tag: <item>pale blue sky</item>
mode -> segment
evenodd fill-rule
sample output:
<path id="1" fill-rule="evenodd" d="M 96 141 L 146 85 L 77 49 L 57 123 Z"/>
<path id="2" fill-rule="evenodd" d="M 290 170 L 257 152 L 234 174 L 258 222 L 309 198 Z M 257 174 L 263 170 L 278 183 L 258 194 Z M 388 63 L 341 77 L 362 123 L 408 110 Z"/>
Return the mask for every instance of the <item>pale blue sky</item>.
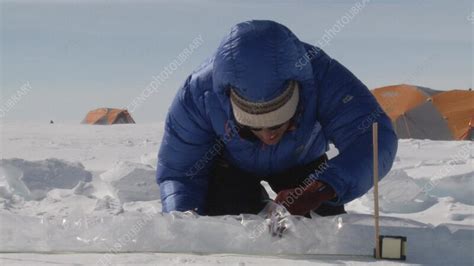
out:
<path id="1" fill-rule="evenodd" d="M 122 107 L 138 96 L 151 81 L 153 76 L 159 73 L 197 36 L 201 33 L 204 43 L 152 96 L 132 114 L 137 122 L 162 121 L 176 90 L 194 68 L 215 50 L 220 40 L 235 23 L 251 19 L 271 19 L 286 25 L 302 40 L 314 45 L 357 1 L 232 1 L 157 1 L 137 2 L 93 1 L 1 2 L 1 70 L 1 105 L 5 103 L 26 81 L 30 83 L 31 91 L 6 113 L 5 120 L 70 121 L 80 122 L 88 110 L 97 107 Z M 471 1 L 381 1 L 371 0 L 363 10 L 338 33 L 324 49 L 347 67 L 371 88 L 401 83 L 409 83 L 441 90 L 473 87 L 473 61 L 472 8 Z"/>

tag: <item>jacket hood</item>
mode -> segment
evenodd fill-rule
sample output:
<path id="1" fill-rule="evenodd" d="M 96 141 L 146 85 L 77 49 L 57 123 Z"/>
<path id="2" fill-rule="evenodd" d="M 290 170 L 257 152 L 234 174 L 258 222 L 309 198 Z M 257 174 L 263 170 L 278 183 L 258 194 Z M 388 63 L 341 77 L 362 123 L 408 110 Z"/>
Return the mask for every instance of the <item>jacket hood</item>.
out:
<path id="1" fill-rule="evenodd" d="M 297 63 L 305 54 L 304 44 L 286 27 L 273 21 L 254 20 L 237 24 L 233 27 L 228 35 L 224 37 L 215 54 L 213 65 L 213 88 L 228 112 L 229 110 L 229 90 L 231 86 L 241 96 L 249 101 L 256 102 L 264 102 L 274 99 L 283 92 L 288 80 L 302 81 L 308 79 L 312 74 L 311 63 L 301 68 L 296 68 Z"/>

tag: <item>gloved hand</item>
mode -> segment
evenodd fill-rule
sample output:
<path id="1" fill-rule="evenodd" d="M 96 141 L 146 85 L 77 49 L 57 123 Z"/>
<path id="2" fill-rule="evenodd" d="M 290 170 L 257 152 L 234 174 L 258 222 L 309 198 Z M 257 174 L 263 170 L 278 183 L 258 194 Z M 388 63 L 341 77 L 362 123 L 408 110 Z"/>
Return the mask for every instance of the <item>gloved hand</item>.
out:
<path id="1" fill-rule="evenodd" d="M 330 200 L 336 197 L 336 194 L 332 188 L 324 183 L 320 181 L 314 181 L 314 182 L 305 187 L 299 187 L 280 191 L 277 195 L 275 202 L 285 207 L 291 214 L 296 215 L 304 215 L 308 213 L 312 210 L 316 209 L 325 201 Z"/>

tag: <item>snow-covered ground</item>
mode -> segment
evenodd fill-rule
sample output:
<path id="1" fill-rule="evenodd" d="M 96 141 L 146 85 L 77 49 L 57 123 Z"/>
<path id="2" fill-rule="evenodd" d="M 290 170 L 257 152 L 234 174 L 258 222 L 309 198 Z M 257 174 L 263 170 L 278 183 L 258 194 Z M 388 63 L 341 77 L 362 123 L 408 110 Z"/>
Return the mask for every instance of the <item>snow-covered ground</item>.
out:
<path id="1" fill-rule="evenodd" d="M 269 219 L 256 215 L 212 217 L 199 217 L 189 213 L 162 214 L 158 188 L 154 179 L 157 153 L 163 131 L 162 124 L 96 126 L 69 124 L 9 123 L 1 125 L 0 198 L 0 251 L 12 253 L 0 254 L 0 264 L 29 264 L 34 265 L 64 263 L 105 264 L 201 264 L 205 265 L 228 264 L 240 265 L 253 264 L 273 264 L 278 265 L 319 263 L 324 264 L 357 264 L 380 263 L 370 257 L 374 245 L 372 212 L 373 198 L 371 192 L 349 204 L 346 208 L 350 213 L 336 217 L 307 219 L 298 217 L 286 217 L 283 221 L 291 228 L 283 238 L 273 237 L 266 232 Z M 380 198 L 382 234 L 408 236 L 407 264 L 473 265 L 474 233 L 474 144 L 470 142 L 447 142 L 423 140 L 400 140 L 398 154 L 393 169 L 380 184 Z M 64 253 L 60 254 L 37 254 L 44 253 Z M 388 264 L 399 263 L 383 261 Z"/>

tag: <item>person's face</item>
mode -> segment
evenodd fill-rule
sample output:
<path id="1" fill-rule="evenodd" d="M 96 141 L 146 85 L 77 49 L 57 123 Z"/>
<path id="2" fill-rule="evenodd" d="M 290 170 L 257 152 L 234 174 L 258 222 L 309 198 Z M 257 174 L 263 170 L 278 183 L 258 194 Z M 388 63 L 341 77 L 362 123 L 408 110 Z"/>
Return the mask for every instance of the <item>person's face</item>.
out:
<path id="1" fill-rule="evenodd" d="M 280 125 L 268 128 L 250 128 L 251 132 L 256 136 L 264 143 L 268 145 L 274 145 L 278 143 L 281 139 L 289 127 L 290 123 L 290 121 L 288 121 Z"/>

